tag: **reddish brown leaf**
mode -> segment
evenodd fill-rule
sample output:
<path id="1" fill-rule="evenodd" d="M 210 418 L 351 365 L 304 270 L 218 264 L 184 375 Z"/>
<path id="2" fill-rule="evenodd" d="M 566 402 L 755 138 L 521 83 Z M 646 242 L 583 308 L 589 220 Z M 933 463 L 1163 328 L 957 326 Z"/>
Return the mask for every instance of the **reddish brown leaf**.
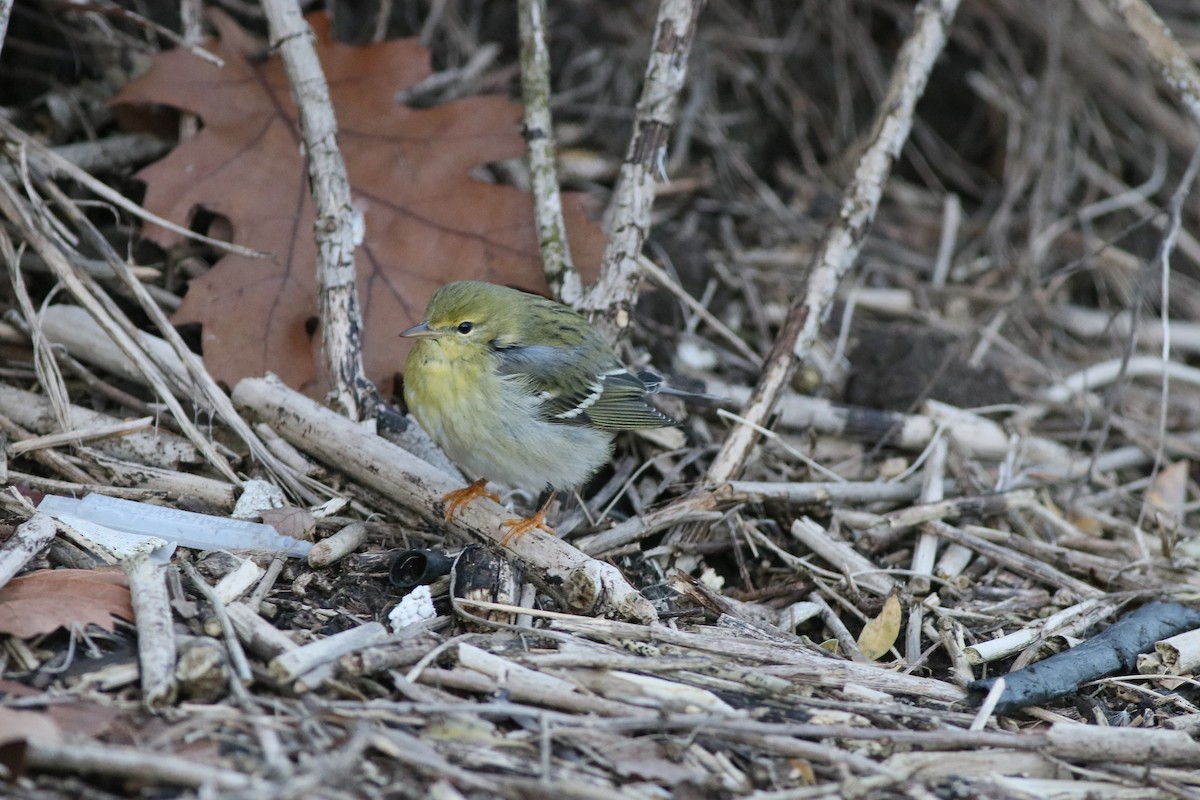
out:
<path id="1" fill-rule="evenodd" d="M 50 742 L 57 742 L 61 738 L 59 728 L 53 719 L 47 713 L 31 711 L 22 711 L 0 707 L 0 743 L 6 744 L 13 741 L 35 738 Z"/>
<path id="2" fill-rule="evenodd" d="M 25 770 L 26 742 L 33 739 L 48 743 L 60 743 L 61 733 L 56 723 L 48 714 L 32 711 L 21 711 L 0 707 L 0 766 L 9 777 L 22 776 Z"/>
<path id="3" fill-rule="evenodd" d="M 38 571 L 12 580 L 0 590 L 0 632 L 24 638 L 51 632 L 61 627 L 97 625 L 106 630 L 113 630 L 113 615 L 132 621 L 134 617 L 129 591 L 121 573 L 92 570 L 59 569 Z"/>
<path id="4" fill-rule="evenodd" d="M 68 704 L 52 704 L 47 709 L 47 713 L 63 733 L 77 740 L 95 738 L 107 732 L 115 722 L 122 717 L 125 712 L 114 706 L 83 702 L 73 702 Z"/>
<path id="5" fill-rule="evenodd" d="M 23 697 L 34 696 L 40 693 L 39 691 L 29 687 L 19 682 L 7 679 L 0 678 L 0 697 Z"/>
<path id="6" fill-rule="evenodd" d="M 419 320 L 432 290 L 453 279 L 477 278 L 544 291 L 529 196 L 515 189 L 471 180 L 468 171 L 481 164 L 522 155 L 524 148 L 518 129 L 520 108 L 501 97 L 474 97 L 423 110 L 397 105 L 393 96 L 429 75 L 429 53 L 411 39 L 353 48 L 332 42 L 325 15 L 309 16 L 336 109 L 340 142 L 352 186 L 355 206 L 365 220 L 365 240 L 356 252 L 368 377 L 381 384 L 400 369 L 408 346 L 396 333 Z M 139 175 L 147 183 L 146 208 L 185 226 L 200 206 L 232 220 L 236 242 L 274 255 L 269 261 L 226 255 L 209 274 L 193 282 L 175 321 L 202 323 L 205 362 L 215 377 L 228 383 L 272 370 L 290 384 L 315 394 L 325 385 L 317 352 L 320 336 L 305 329 L 318 315 L 312 206 L 293 104 L 279 59 L 262 60 L 263 46 L 222 15 L 212 15 L 221 37 L 212 47 L 227 63 L 222 70 L 179 50 L 157 56 L 151 71 L 122 90 L 115 102 L 168 104 L 200 116 L 204 130 Z M 565 199 L 575 260 L 587 278 L 595 274 L 603 245 L 602 233 L 584 218 L 580 197 Z M 167 246 L 179 239 L 160 228 L 147 228 L 146 235 Z"/>
<path id="7" fill-rule="evenodd" d="M 78 700 L 68 703 L 51 703 L 46 708 L 46 712 L 62 732 L 78 739 L 93 738 L 108 730 L 116 720 L 120 719 L 124 712 L 115 706 Z M 0 679 L 0 696 L 11 698 L 35 697 L 43 693 L 40 691 L 13 680 Z M 0 723 L 0 732 L 5 727 Z M 0 741 L 4 738 L 1 734 Z"/>

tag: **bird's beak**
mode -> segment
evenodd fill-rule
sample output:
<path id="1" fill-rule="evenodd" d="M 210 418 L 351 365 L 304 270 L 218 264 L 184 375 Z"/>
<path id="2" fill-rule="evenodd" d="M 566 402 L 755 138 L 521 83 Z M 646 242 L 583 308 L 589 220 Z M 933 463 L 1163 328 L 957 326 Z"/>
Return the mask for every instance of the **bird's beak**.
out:
<path id="1" fill-rule="evenodd" d="M 426 321 L 405 330 L 399 334 L 401 337 L 414 338 L 437 338 L 440 334 L 430 328 Z"/>

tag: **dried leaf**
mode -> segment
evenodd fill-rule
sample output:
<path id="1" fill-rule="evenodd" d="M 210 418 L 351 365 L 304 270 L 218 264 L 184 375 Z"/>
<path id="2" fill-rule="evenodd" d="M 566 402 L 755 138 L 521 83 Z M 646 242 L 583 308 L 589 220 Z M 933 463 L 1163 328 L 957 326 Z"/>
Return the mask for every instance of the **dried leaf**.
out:
<path id="1" fill-rule="evenodd" d="M 94 738 L 107 732 L 123 714 L 122 710 L 113 706 L 84 702 L 74 702 L 67 704 L 56 704 L 49 707 L 47 712 L 63 733 L 76 740 Z"/>
<path id="2" fill-rule="evenodd" d="M 316 524 L 316 520 L 313 514 L 305 508 L 293 507 L 262 509 L 259 513 L 264 523 L 273 527 L 280 533 L 304 541 L 313 541 Z"/>
<path id="3" fill-rule="evenodd" d="M 1101 537 L 1104 533 L 1105 527 L 1103 523 L 1095 517 L 1087 514 L 1074 513 L 1067 516 L 1068 522 L 1083 533 L 1089 536 Z"/>
<path id="4" fill-rule="evenodd" d="M 89 702 L 85 700 L 75 699 L 68 703 L 52 703 L 47 706 L 45 713 L 53 722 L 61 733 L 75 740 L 81 740 L 94 738 L 110 730 L 115 722 L 125 717 L 127 711 L 113 705 Z M 0 679 L 0 695 L 11 701 L 15 698 L 35 697 L 43 693 L 16 681 Z M 4 722 L 0 721 L 0 742 L 4 741 L 5 737 L 2 732 L 5 728 Z"/>
<path id="5" fill-rule="evenodd" d="M 61 741 L 61 733 L 55 721 L 46 713 L 29 711 L 21 711 L 0 707 L 0 771 L 11 779 L 23 775 L 25 770 L 26 743 L 31 739 L 49 743 L 57 743 Z"/>
<path id="6" fill-rule="evenodd" d="M 811 786 L 816 784 L 817 780 L 815 772 L 810 762 L 804 759 L 793 758 L 787 761 L 792 770 L 793 776 L 806 786 Z"/>
<path id="7" fill-rule="evenodd" d="M 661 743 L 642 738 L 622 740 L 618 737 L 609 737 L 603 752 L 618 775 L 653 782 L 662 786 L 676 786 L 692 780 L 696 785 L 704 781 L 705 773 L 694 763 L 681 763 L 671 758 L 671 754 Z"/>
<path id="8" fill-rule="evenodd" d="M 872 660 L 877 660 L 886 654 L 896 642 L 900 631 L 901 619 L 901 606 L 897 596 L 893 593 L 887 599 L 879 615 L 866 623 L 857 641 L 858 646 L 863 655 Z"/>
<path id="9" fill-rule="evenodd" d="M 501 97 L 472 97 L 425 110 L 396 105 L 395 94 L 430 75 L 429 52 L 410 39 L 352 48 L 332 41 L 327 17 L 318 13 L 307 18 L 317 33 L 317 48 L 329 83 L 356 211 L 362 214 L 366 235 L 356 254 L 364 322 L 364 358 L 368 376 L 378 384 L 391 379 L 403 363 L 409 343 L 396 334 L 419 321 L 431 292 L 451 279 L 476 278 L 545 292 L 532 219 L 532 198 L 517 189 L 472 180 L 468 173 L 479 165 L 523 155 L 519 107 Z M 227 62 L 221 70 L 179 49 L 156 56 L 150 71 L 124 88 L 114 101 L 120 104 L 160 103 L 198 115 L 204 124 L 199 134 L 138 175 L 147 183 L 145 207 L 185 226 L 200 207 L 230 220 L 236 243 L 273 254 L 267 261 L 226 254 L 209 273 L 192 282 L 175 322 L 202 322 L 204 359 L 215 378 L 230 383 L 271 370 L 289 384 L 316 395 L 324 388 L 319 346 L 314 215 L 293 103 L 279 58 L 262 59 L 265 48 L 222 14 L 212 13 L 221 39 L 207 44 Z M 564 197 L 573 255 L 586 280 L 596 274 L 604 235 L 586 219 L 580 196 Z M 179 236 L 150 225 L 144 235 L 167 247 L 177 242 Z"/>
<path id="10" fill-rule="evenodd" d="M 1144 499 L 1157 521 L 1166 528 L 1175 529 L 1181 524 L 1187 499 L 1187 487 L 1190 465 L 1187 460 L 1181 460 L 1165 467 L 1155 475 L 1152 482 L 1145 492 Z"/>
<path id="11" fill-rule="evenodd" d="M 130 593 L 122 573 L 97 570 L 58 569 L 38 571 L 12 580 L 0 590 L 0 632 L 24 638 L 51 632 L 59 628 L 95 624 L 106 630 L 112 631 L 114 615 L 130 621 L 134 619 Z"/>
<path id="12" fill-rule="evenodd" d="M 15 741 L 22 741 L 33 738 L 49 742 L 58 742 L 62 735 L 57 724 L 46 712 L 23 711 L 0 707 L 0 745 L 5 745 Z"/>

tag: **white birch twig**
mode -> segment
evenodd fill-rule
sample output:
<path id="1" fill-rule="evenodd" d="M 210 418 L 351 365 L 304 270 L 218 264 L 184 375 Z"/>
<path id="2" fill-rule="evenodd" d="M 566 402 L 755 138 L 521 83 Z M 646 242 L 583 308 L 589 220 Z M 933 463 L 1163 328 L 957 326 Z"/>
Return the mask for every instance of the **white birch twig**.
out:
<path id="1" fill-rule="evenodd" d="M 666 148 L 680 90 L 687 73 L 687 63 L 703 0 L 661 0 L 642 93 L 637 105 L 634 132 L 617 180 L 613 198 L 608 240 L 598 281 L 576 302 L 564 297 L 600 325 L 618 334 L 629 327 L 634 298 L 642 275 L 638 260 L 649 229 L 656 177 L 665 180 Z"/>
<path id="2" fill-rule="evenodd" d="M 16 528 L 16 532 L 0 545 L 0 587 L 6 585 L 18 572 L 53 540 L 57 532 L 55 521 L 45 514 L 36 514 Z"/>
<path id="3" fill-rule="evenodd" d="M 171 610 L 163 570 L 143 553 L 122 561 L 122 566 L 127 576 L 137 624 L 139 667 L 144 704 L 152 708 L 172 703 L 177 691 L 175 673 L 177 650 Z"/>
<path id="4" fill-rule="evenodd" d="M 571 257 L 557 174 L 554 132 L 549 103 L 551 93 L 550 74 L 550 60 L 545 31 L 546 0 L 520 0 L 519 11 L 521 78 L 524 107 L 524 135 L 527 143 L 531 185 L 534 203 L 534 215 L 544 272 L 554 296 L 569 302 L 577 302 L 582 292 L 582 286 Z"/>
<path id="5" fill-rule="evenodd" d="M 314 230 L 318 248 L 319 303 L 325 361 L 329 376 L 331 401 L 340 411 L 355 420 L 370 416 L 375 394 L 374 387 L 366 377 L 362 357 L 363 322 L 358 297 L 354 251 L 356 246 L 350 183 L 337 142 L 337 125 L 327 82 L 313 43 L 315 37 L 294 0 L 265 0 L 262 4 L 268 21 L 272 46 L 279 49 L 298 111 L 315 211 Z"/>
<path id="6" fill-rule="evenodd" d="M 1160 70 L 1165 83 L 1174 92 L 1195 121 L 1200 122 L 1200 73 L 1190 57 L 1173 37 L 1163 21 L 1145 0 L 1108 0 L 1108 4 L 1125 22 L 1128 27 L 1141 41 L 1146 50 Z"/>

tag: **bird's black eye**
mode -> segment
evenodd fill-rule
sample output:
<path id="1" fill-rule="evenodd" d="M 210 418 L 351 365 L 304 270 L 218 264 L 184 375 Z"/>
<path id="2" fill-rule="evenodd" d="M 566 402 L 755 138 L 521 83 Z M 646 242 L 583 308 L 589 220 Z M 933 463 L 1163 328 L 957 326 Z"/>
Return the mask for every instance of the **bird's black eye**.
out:
<path id="1" fill-rule="evenodd" d="M 465 321 L 460 323 L 457 327 L 458 332 L 461 334 L 469 334 L 473 329 L 474 325 L 475 324 L 469 321 Z"/>

